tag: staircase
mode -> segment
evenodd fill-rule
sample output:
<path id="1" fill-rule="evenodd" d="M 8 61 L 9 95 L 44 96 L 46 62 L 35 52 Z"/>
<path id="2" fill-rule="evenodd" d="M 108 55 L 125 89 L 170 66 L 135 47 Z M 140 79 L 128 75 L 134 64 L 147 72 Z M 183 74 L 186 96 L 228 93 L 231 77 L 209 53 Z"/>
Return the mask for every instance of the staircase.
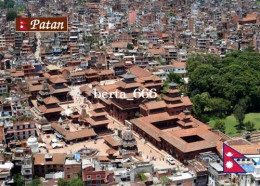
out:
<path id="1" fill-rule="evenodd" d="M 253 132 L 245 132 L 243 135 L 243 137 L 252 143 L 259 143 L 260 141 L 260 131 L 257 131 Z"/>

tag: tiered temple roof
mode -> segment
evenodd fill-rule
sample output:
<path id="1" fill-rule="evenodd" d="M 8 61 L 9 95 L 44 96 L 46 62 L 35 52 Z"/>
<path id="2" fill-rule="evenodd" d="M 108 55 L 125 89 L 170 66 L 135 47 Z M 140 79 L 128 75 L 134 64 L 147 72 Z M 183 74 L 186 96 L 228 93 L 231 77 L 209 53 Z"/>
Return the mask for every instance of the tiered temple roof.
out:
<path id="1" fill-rule="evenodd" d="M 93 106 L 94 109 L 88 113 L 91 115 L 86 120 L 93 128 L 98 127 L 103 127 L 101 126 L 105 127 L 109 124 L 110 120 L 106 117 L 107 113 L 107 112 L 104 111 L 105 106 L 99 103 L 95 104 Z"/>
<path id="2" fill-rule="evenodd" d="M 174 109 L 178 109 L 173 112 L 181 113 L 179 112 L 185 109 L 188 108 L 189 108 L 189 110 L 192 105 L 192 103 L 189 98 L 190 97 L 184 96 L 183 97 L 177 87 L 177 84 L 173 83 L 171 83 L 170 85 L 169 83 L 169 88 L 167 89 L 165 94 L 162 97 L 162 99 L 166 102 L 168 109 L 169 110 Z M 172 114 L 172 112 L 168 112 L 171 114 Z"/>
<path id="3" fill-rule="evenodd" d="M 55 98 L 49 88 L 48 84 L 45 80 L 43 87 L 44 88 L 40 91 L 39 92 L 37 96 L 37 107 L 40 112 L 44 114 L 58 113 L 64 110 L 58 105 L 59 101 L 56 97 Z"/>

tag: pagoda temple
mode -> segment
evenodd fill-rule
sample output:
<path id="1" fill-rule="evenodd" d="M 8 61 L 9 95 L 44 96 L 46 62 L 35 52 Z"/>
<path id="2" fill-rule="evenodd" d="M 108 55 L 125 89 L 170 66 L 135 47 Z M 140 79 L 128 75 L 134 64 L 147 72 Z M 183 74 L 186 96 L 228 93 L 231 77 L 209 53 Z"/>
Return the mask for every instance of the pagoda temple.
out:
<path id="1" fill-rule="evenodd" d="M 60 112 L 63 111 L 63 108 L 59 106 L 59 100 L 55 97 L 52 94 L 50 90 L 47 82 L 45 80 L 43 87 L 44 88 L 40 91 L 39 92 L 36 98 L 37 100 L 36 104 L 34 105 L 39 112 L 40 115 L 45 116 L 45 118 L 49 121 L 54 121 L 59 119 Z"/>
<path id="2" fill-rule="evenodd" d="M 190 110 L 191 110 L 192 104 L 189 98 L 189 97 L 182 96 L 178 88 L 176 83 L 171 83 L 170 82 L 169 87 L 166 91 L 166 92 L 162 97 L 162 98 L 165 102 L 167 105 L 167 112 L 171 115 L 176 115 L 180 113 L 187 108 Z"/>
<path id="3" fill-rule="evenodd" d="M 127 74 L 122 75 L 123 79 L 122 81 L 117 82 L 118 88 L 117 87 L 117 91 L 118 93 L 119 91 L 118 97 L 114 96 L 111 100 L 112 112 L 112 116 L 116 118 L 120 121 L 124 123 L 125 121 L 126 120 L 134 118 L 135 114 L 135 113 L 139 111 L 139 105 L 143 99 L 141 98 L 135 98 L 134 94 L 135 90 L 141 87 L 141 84 L 135 81 L 136 76 L 130 73 L 125 73 Z M 119 96 L 122 92 L 127 96 L 123 97 Z"/>
<path id="4" fill-rule="evenodd" d="M 105 109 L 105 106 L 100 103 L 99 103 L 91 105 L 93 106 L 93 110 L 91 111 L 89 111 L 90 117 L 87 117 L 86 120 L 88 124 L 89 124 L 91 128 L 93 128 L 95 132 L 100 134 L 101 133 L 108 132 L 108 131 L 107 127 L 110 122 L 110 121 L 107 117 L 107 112 L 103 109 Z"/>

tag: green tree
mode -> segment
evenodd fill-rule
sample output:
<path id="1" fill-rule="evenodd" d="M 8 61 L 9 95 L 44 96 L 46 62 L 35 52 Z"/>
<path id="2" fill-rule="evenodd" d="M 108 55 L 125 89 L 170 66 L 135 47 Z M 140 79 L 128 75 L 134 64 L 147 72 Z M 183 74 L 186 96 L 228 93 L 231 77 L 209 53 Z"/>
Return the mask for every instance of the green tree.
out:
<path id="1" fill-rule="evenodd" d="M 130 50 L 134 49 L 134 45 L 131 43 L 127 43 L 127 49 Z"/>
<path id="2" fill-rule="evenodd" d="M 26 185 L 29 186 L 41 186 L 42 184 L 41 180 L 36 176 L 36 177 L 33 178 L 35 179 L 31 180 L 33 181 L 28 184 Z"/>
<path id="3" fill-rule="evenodd" d="M 210 99 L 210 95 L 206 92 L 203 92 L 205 93 L 195 95 L 195 96 L 191 98 L 192 103 L 193 101 L 193 105 L 192 109 L 194 114 L 204 122 L 207 122 L 208 120 L 209 119 L 205 116 L 203 116 L 205 112 L 205 108 L 206 109 Z"/>
<path id="4" fill-rule="evenodd" d="M 14 21 L 14 20 L 17 16 L 17 12 L 13 9 L 8 9 L 7 16 L 6 14 L 7 21 Z"/>
<path id="5" fill-rule="evenodd" d="M 255 124 L 252 122 L 249 121 L 244 123 L 246 131 L 254 131 L 255 129 Z"/>
<path id="6" fill-rule="evenodd" d="M 171 72 L 167 75 L 169 82 L 173 82 L 179 84 L 181 84 L 183 82 L 182 79 L 181 75 L 173 72 Z"/>
<path id="7" fill-rule="evenodd" d="M 208 114 L 216 117 L 223 118 L 224 118 L 230 109 L 231 105 L 230 101 L 227 100 L 222 98 L 210 98 L 206 108 L 205 112 L 208 112 Z"/>
<path id="8" fill-rule="evenodd" d="M 93 36 L 85 36 L 84 39 L 85 42 L 89 43 L 90 48 L 91 50 L 93 45 L 96 41 Z"/>
<path id="9" fill-rule="evenodd" d="M 250 111 L 255 111 L 260 109 L 260 54 L 252 50 L 252 48 L 249 48 L 245 51 L 234 51 L 228 54 L 222 60 L 219 56 L 210 54 L 202 55 L 204 54 L 193 54 L 189 56 L 187 63 L 187 67 L 189 79 L 189 83 L 185 92 L 189 95 L 193 102 L 193 107 L 201 113 L 197 114 L 198 119 L 214 116 L 215 117 L 224 117 L 234 112 L 234 106 L 239 104 L 240 100 L 246 97 L 247 103 L 245 109 L 239 109 L 241 106 L 236 106 L 237 111 L 241 110 Z M 206 91 L 209 95 L 208 104 L 201 100 L 197 101 L 200 96 L 194 97 L 202 94 Z M 196 105 L 197 102 L 199 106 Z"/>
<path id="10" fill-rule="evenodd" d="M 3 9 L 4 7 L 4 2 L 2 1 L 0 1 L 0 9 Z"/>
<path id="11" fill-rule="evenodd" d="M 165 94 L 167 89 L 169 88 L 169 81 L 165 81 L 163 87 L 161 91 L 161 94 Z"/>
<path id="12" fill-rule="evenodd" d="M 200 94 L 202 90 L 202 92 L 207 92 L 211 93 L 213 87 L 215 86 L 216 82 L 216 77 L 219 72 L 219 70 L 211 65 L 206 64 L 202 64 L 194 70 L 194 72 L 190 74 L 189 90 L 193 90 L 191 93 L 191 95 L 195 95 L 196 93 L 194 92 L 199 92 Z"/>
<path id="13" fill-rule="evenodd" d="M 246 107 L 246 101 L 241 99 L 238 104 L 235 105 L 234 110 L 234 116 L 238 122 L 239 124 L 239 129 L 241 130 L 243 127 L 243 122 L 245 117 Z"/>
<path id="14" fill-rule="evenodd" d="M 165 176 L 160 179 L 163 185 L 170 184 L 168 183 L 172 182 L 172 180 Z"/>
<path id="15" fill-rule="evenodd" d="M 138 118 L 140 117 L 140 112 L 137 111 L 135 114 L 135 117 Z"/>
<path id="16" fill-rule="evenodd" d="M 72 179 L 69 184 L 71 186 L 84 186 L 84 182 L 82 181 L 83 180 L 78 177 L 77 177 L 73 179 Z"/>
<path id="17" fill-rule="evenodd" d="M 7 8 L 13 8 L 15 4 L 15 1 L 13 0 L 4 0 L 4 7 Z"/>
<path id="18" fill-rule="evenodd" d="M 58 186 L 69 186 L 69 181 L 65 180 L 67 179 L 60 179 L 62 178 L 58 179 Z"/>
<path id="19" fill-rule="evenodd" d="M 221 120 L 217 120 L 215 123 L 214 128 L 216 130 L 218 130 L 224 133 L 225 133 L 226 129 L 225 122 Z"/>
<path id="20" fill-rule="evenodd" d="M 17 186 L 23 186 L 24 185 L 24 181 L 22 176 L 20 175 L 22 174 L 14 174 L 13 180 L 14 178 L 14 184 Z"/>
<path id="21" fill-rule="evenodd" d="M 138 178 L 142 181 L 146 181 L 147 179 L 147 178 L 143 172 L 141 172 L 137 174 Z"/>

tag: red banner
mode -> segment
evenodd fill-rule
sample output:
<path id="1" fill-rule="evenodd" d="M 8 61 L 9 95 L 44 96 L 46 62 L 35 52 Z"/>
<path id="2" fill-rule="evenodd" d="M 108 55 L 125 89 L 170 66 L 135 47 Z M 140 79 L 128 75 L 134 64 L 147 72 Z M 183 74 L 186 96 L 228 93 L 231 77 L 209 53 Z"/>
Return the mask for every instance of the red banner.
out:
<path id="1" fill-rule="evenodd" d="M 67 32 L 68 30 L 68 22 L 67 17 L 53 17 L 45 18 L 42 17 L 38 18 L 16 18 L 16 31 L 19 32 Z"/>

